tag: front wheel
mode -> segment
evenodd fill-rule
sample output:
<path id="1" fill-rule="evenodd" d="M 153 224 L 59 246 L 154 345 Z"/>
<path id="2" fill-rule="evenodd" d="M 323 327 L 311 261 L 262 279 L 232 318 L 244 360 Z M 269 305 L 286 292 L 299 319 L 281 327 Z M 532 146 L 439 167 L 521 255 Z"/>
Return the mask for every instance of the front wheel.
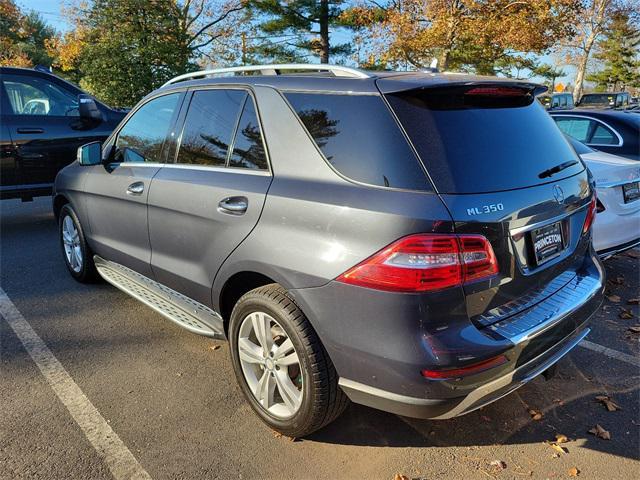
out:
<path id="1" fill-rule="evenodd" d="M 343 412 L 349 400 L 339 387 L 337 374 L 333 365 L 312 326 L 293 300 L 282 287 L 275 283 L 248 292 L 238 301 L 231 315 L 229 334 L 234 371 L 243 393 L 253 409 L 269 427 L 289 437 L 301 437 L 307 435 L 331 422 Z"/>
<path id="2" fill-rule="evenodd" d="M 87 242 L 79 220 L 71 205 L 67 204 L 62 207 L 59 217 L 59 232 L 62 251 L 66 266 L 73 278 L 82 283 L 89 283 L 94 281 L 98 278 L 93 259 L 93 254 Z"/>

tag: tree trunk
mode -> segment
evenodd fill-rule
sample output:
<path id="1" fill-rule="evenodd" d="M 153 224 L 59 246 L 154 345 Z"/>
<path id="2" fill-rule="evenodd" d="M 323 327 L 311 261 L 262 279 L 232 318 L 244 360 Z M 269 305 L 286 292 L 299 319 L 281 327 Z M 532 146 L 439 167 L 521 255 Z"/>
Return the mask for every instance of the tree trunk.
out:
<path id="1" fill-rule="evenodd" d="M 576 78 L 573 93 L 574 102 L 577 103 L 582 95 L 584 81 L 586 73 L 589 57 L 595 40 L 595 36 L 592 32 L 587 39 L 583 52 L 582 58 L 577 66 Z"/>
<path id="2" fill-rule="evenodd" d="M 325 64 L 329 63 L 329 9 L 328 0 L 320 0 L 320 14 L 319 18 L 320 34 L 320 41 L 321 45 L 320 60 L 321 63 Z"/>
<path id="3" fill-rule="evenodd" d="M 449 48 L 443 48 L 438 58 L 438 63 L 437 67 L 439 71 L 443 72 L 447 70 L 448 68 L 449 61 L 451 49 Z"/>

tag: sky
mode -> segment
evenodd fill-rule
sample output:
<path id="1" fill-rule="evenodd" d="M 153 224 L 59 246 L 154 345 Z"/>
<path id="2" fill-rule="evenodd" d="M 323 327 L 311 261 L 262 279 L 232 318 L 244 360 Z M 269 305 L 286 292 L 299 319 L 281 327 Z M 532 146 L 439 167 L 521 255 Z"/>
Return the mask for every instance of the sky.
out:
<path id="1" fill-rule="evenodd" d="M 67 22 L 61 12 L 64 2 L 60 0 L 17 0 L 16 3 L 25 10 L 33 10 L 37 12 L 50 24 L 58 31 L 63 32 L 67 30 L 71 27 Z M 575 70 L 573 67 L 567 66 L 562 68 L 567 72 L 568 76 L 556 80 L 565 84 L 572 82 Z M 336 41 L 342 43 L 348 41 L 350 35 L 345 32 L 337 32 L 334 36 Z M 541 60 L 545 63 L 553 64 L 553 59 L 549 56 L 544 56 Z"/>

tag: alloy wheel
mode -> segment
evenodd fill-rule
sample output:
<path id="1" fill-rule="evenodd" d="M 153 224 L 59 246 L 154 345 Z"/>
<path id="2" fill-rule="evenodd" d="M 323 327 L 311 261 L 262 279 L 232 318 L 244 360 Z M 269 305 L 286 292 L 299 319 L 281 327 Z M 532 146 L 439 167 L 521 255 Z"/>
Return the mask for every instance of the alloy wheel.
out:
<path id="1" fill-rule="evenodd" d="M 79 233 L 73 220 L 69 215 L 64 217 L 62 227 L 62 239 L 67 262 L 74 272 L 78 273 L 82 270 L 83 262 Z"/>

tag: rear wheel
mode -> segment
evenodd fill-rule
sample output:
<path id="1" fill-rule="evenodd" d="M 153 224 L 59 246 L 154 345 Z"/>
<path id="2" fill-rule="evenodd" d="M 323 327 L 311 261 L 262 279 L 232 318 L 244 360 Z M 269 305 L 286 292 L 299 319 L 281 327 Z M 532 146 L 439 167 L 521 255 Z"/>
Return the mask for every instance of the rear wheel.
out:
<path id="1" fill-rule="evenodd" d="M 268 426 L 281 433 L 293 437 L 305 436 L 331 422 L 340 415 L 348 403 L 347 397 L 338 386 L 336 371 L 314 330 L 302 312 L 281 286 L 274 284 L 254 289 L 240 298 L 232 312 L 229 333 L 234 371 L 244 394 L 253 409 Z"/>
<path id="2" fill-rule="evenodd" d="M 93 254 L 87 242 L 79 220 L 71 205 L 67 204 L 62 207 L 59 217 L 59 232 L 62 251 L 66 266 L 73 278 L 82 283 L 89 283 L 94 281 L 98 278 L 93 259 Z"/>

